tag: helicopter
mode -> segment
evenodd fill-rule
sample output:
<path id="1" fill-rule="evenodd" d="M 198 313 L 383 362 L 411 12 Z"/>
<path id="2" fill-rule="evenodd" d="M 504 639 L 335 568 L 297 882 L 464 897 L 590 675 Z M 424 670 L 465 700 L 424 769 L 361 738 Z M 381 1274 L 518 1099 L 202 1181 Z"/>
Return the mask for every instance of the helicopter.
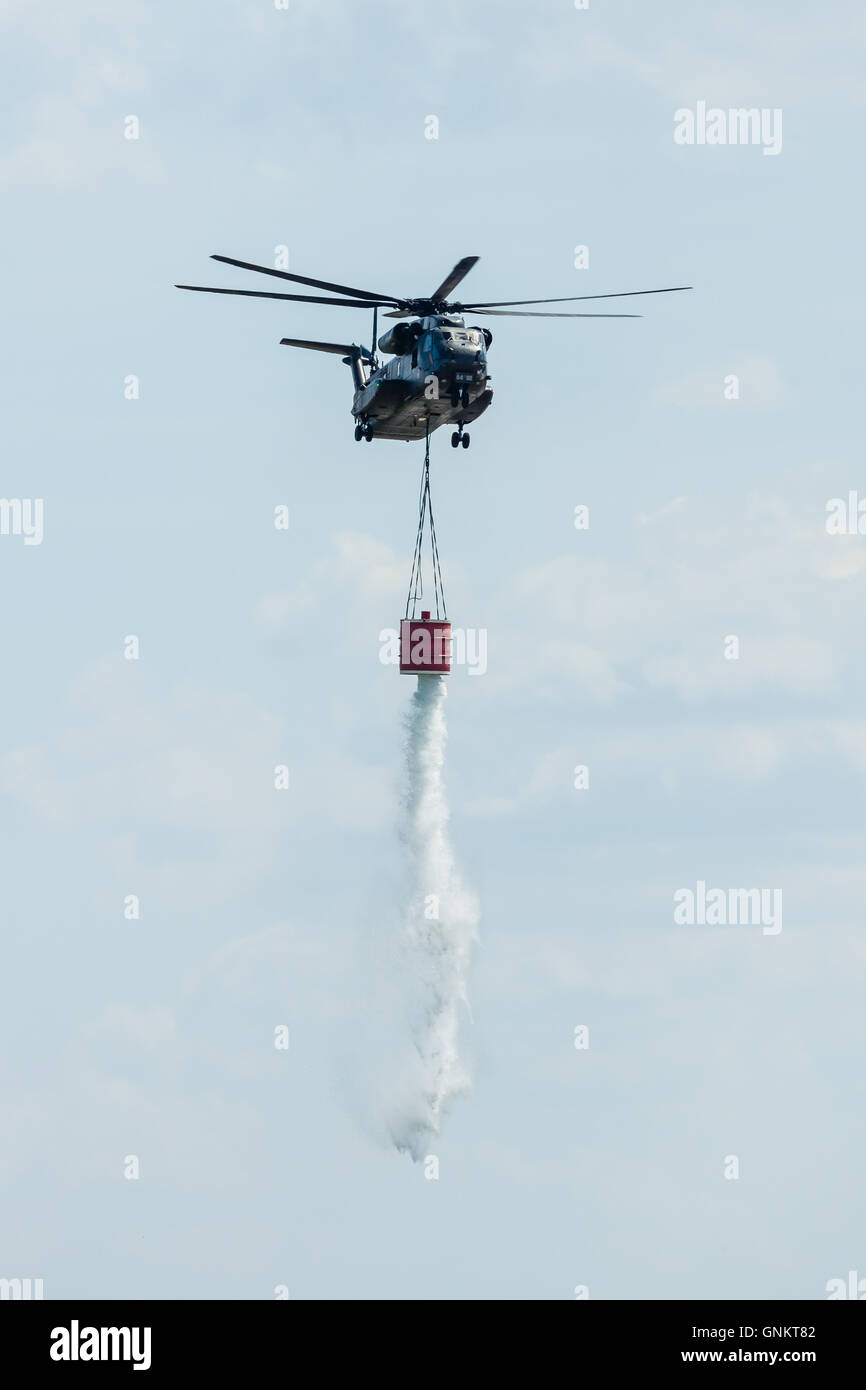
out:
<path id="1" fill-rule="evenodd" d="M 528 311 L 520 306 L 616 298 L 683 291 L 692 286 L 532 300 L 462 303 L 448 298 L 480 258 L 464 256 L 428 297 L 404 298 L 355 288 L 216 254 L 210 258 L 228 265 L 330 292 L 333 297 L 177 284 L 183 290 L 358 308 L 372 310 L 372 349 L 360 345 L 291 338 L 280 339 L 282 345 L 338 355 L 351 370 L 354 388 L 352 410 L 355 441 L 379 439 L 420 440 L 445 423 L 457 425 L 450 439 L 453 447 L 469 448 L 470 436 L 466 428 L 490 406 L 493 396 L 486 357 L 493 338 L 490 329 L 467 324 L 463 315 L 590 318 L 639 318 L 640 314 Z M 385 309 L 385 317 L 400 320 L 376 341 L 378 309 Z M 391 360 L 380 365 L 376 347 Z"/>

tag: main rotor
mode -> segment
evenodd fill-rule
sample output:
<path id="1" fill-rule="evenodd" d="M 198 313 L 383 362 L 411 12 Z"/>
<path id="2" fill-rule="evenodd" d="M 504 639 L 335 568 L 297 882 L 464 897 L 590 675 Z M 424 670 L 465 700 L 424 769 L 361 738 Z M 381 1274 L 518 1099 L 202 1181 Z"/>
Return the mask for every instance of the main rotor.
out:
<path id="1" fill-rule="evenodd" d="M 385 318 L 418 318 L 431 315 L 471 313 L 475 315 L 588 318 L 637 318 L 640 314 L 526 310 L 518 306 L 585 301 L 668 293 L 691 289 L 690 285 L 659 289 L 515 301 L 458 302 L 447 298 L 478 261 L 477 255 L 462 258 L 429 297 L 409 298 L 389 295 L 317 279 L 220 255 L 213 255 L 211 259 L 239 268 L 330 292 L 328 297 L 322 296 L 226 288 L 180 285 L 175 287 L 193 291 L 376 310 L 385 309 Z"/>

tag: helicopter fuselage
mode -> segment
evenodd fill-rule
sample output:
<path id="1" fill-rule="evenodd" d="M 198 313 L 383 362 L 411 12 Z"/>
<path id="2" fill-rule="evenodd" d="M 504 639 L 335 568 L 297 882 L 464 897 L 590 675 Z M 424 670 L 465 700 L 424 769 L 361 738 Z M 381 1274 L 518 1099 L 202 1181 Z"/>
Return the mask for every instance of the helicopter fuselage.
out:
<path id="1" fill-rule="evenodd" d="M 492 401 L 486 351 L 493 336 L 487 330 L 466 326 L 460 315 L 429 315 L 412 324 L 401 323 L 378 340 L 383 353 L 404 347 L 385 363 L 368 371 L 368 356 L 353 362 L 356 388 L 352 408 L 356 421 L 371 429 L 374 437 L 409 441 L 420 439 L 443 424 L 465 425 L 479 417 Z"/>
<path id="2" fill-rule="evenodd" d="M 446 422 L 458 425 L 450 440 L 453 447 L 469 447 L 470 436 L 463 426 L 477 419 L 492 403 L 493 394 L 487 369 L 487 353 L 493 334 L 486 328 L 465 325 L 462 314 L 554 318 L 635 318 L 638 314 L 601 311 L 549 310 L 549 304 L 669 293 L 690 288 L 682 286 L 624 292 L 530 299 L 489 300 L 473 302 L 453 300 L 449 297 L 479 260 L 477 256 L 462 257 L 429 297 L 404 297 L 306 276 L 287 270 L 214 254 L 212 260 L 312 289 L 327 291 L 329 295 L 182 284 L 176 287 L 197 292 L 373 311 L 373 346 L 369 350 L 357 344 L 284 337 L 279 344 L 339 356 L 352 372 L 354 391 L 352 410 L 355 439 L 419 440 Z M 378 348 L 391 359 L 381 366 L 376 355 L 376 326 L 380 309 L 398 322 L 378 339 Z"/>

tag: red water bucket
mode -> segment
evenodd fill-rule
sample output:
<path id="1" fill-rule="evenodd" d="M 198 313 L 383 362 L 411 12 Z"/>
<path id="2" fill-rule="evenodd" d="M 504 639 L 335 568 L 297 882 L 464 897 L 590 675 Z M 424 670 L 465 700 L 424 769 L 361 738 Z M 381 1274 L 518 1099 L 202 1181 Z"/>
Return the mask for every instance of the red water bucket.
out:
<path id="1" fill-rule="evenodd" d="M 447 620 L 431 619 L 430 611 L 424 610 L 420 619 L 401 619 L 400 642 L 400 672 L 404 674 L 425 675 L 450 674 L 451 648 L 451 624 Z"/>

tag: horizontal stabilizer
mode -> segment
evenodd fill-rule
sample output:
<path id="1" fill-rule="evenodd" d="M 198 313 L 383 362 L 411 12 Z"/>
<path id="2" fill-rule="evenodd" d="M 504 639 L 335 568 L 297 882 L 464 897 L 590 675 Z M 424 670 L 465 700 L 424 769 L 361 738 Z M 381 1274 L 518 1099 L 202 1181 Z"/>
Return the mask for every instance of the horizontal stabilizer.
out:
<path id="1" fill-rule="evenodd" d="M 282 338 L 281 344 L 325 352 L 350 358 L 357 353 L 366 360 L 368 355 L 365 349 L 354 344 L 350 345 L 310 340 L 303 340 L 287 338 Z"/>

